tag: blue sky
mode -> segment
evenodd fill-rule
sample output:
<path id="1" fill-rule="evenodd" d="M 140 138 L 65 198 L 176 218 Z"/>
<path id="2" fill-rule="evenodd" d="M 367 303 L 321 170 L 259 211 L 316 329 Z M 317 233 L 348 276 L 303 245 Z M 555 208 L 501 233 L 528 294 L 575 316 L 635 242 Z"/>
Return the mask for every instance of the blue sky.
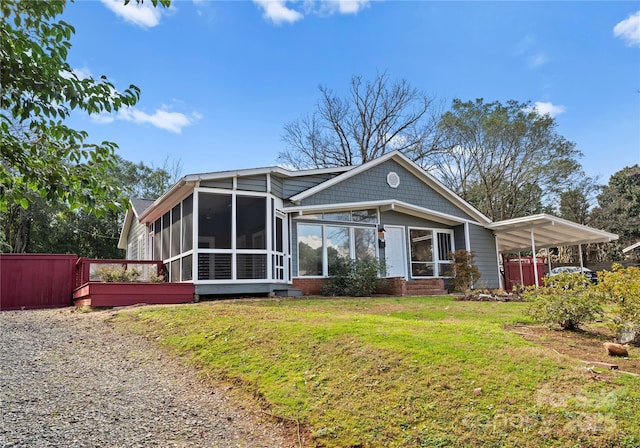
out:
<path id="1" fill-rule="evenodd" d="M 623 167 L 640 163 L 640 7 L 638 2 L 488 2 L 260 0 L 256 1 L 176 0 L 169 9 L 153 8 L 148 0 L 142 6 L 122 5 L 122 0 L 81 1 L 69 4 L 62 18 L 76 28 L 69 60 L 76 71 L 86 76 L 106 75 L 121 90 L 134 83 L 141 89 L 141 98 L 136 107 L 106 116 L 73 116 L 73 125 L 88 131 L 92 141 L 112 140 L 120 146 L 119 154 L 126 159 L 159 167 L 166 159 L 182 163 L 182 174 L 276 165 L 278 153 L 284 149 L 282 138 L 284 124 L 314 110 L 321 85 L 346 94 L 353 75 L 373 80 L 377 71 L 387 71 L 392 79 L 407 79 L 413 86 L 448 104 L 455 98 L 530 101 L 556 118 L 559 133 L 575 143 L 585 156 L 580 160 L 588 176 L 599 176 L 602 184 Z"/>

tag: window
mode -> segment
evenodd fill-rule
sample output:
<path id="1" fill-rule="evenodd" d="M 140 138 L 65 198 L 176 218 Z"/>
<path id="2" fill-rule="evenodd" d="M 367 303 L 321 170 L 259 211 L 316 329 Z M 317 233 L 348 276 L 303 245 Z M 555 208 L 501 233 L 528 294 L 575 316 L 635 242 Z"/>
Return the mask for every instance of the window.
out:
<path id="1" fill-rule="evenodd" d="M 378 222 L 377 209 L 365 209 L 363 210 L 357 210 L 337 212 L 331 212 L 312 214 L 304 215 L 298 218 L 306 220 L 342 221 L 346 222 L 365 223 L 369 223 L 374 224 Z"/>
<path id="2" fill-rule="evenodd" d="M 336 274 L 337 263 L 342 259 L 350 257 L 350 250 L 351 246 L 350 237 L 350 231 L 349 227 L 326 226 L 326 237 L 328 274 L 332 275 Z"/>
<path id="3" fill-rule="evenodd" d="M 312 276 L 333 275 L 340 259 L 346 258 L 359 261 L 369 257 L 376 257 L 376 228 L 298 223 L 297 227 L 298 235 L 298 276 Z"/>
<path id="4" fill-rule="evenodd" d="M 411 265 L 411 269 L 412 277 L 440 277 L 448 275 L 450 266 L 449 253 L 453 251 L 453 232 L 448 230 L 415 229 L 410 229 Z"/>
<path id="5" fill-rule="evenodd" d="M 433 248 L 433 234 L 432 230 L 410 229 L 411 253 L 411 261 L 412 277 L 434 277 Z"/>
<path id="6" fill-rule="evenodd" d="M 323 246 L 322 225 L 298 224 L 298 243 L 299 265 L 299 275 L 304 276 L 319 276 L 323 275 Z"/>

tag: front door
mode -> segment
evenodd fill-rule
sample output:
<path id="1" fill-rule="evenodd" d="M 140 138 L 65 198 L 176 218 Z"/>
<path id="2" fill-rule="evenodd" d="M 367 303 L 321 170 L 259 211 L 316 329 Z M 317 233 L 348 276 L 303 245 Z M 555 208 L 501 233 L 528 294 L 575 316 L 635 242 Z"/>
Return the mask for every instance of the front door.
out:
<path id="1" fill-rule="evenodd" d="M 399 277 L 406 278 L 406 250 L 405 231 L 404 227 L 398 226 L 393 226 L 385 225 L 385 257 L 387 277 Z"/>

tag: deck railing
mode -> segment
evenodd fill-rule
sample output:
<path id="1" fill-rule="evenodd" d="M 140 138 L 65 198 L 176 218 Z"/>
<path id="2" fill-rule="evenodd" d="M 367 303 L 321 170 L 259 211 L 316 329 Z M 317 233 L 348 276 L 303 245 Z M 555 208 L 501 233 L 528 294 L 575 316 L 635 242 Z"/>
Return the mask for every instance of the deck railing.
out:
<path id="1" fill-rule="evenodd" d="M 76 267 L 75 284 L 76 288 L 90 282 L 101 281 L 97 274 L 99 267 L 104 266 L 127 270 L 132 269 L 136 269 L 140 274 L 137 279 L 138 282 L 149 282 L 153 279 L 163 275 L 163 265 L 162 261 L 154 260 L 133 260 L 111 259 L 91 259 L 82 257 L 77 260 Z"/>

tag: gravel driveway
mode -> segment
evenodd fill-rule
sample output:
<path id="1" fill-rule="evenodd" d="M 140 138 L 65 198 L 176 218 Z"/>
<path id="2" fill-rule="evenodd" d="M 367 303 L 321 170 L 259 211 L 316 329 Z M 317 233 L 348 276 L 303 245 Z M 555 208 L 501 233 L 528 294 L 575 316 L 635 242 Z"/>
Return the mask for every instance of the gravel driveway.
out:
<path id="1" fill-rule="evenodd" d="M 247 409 L 238 408 L 224 391 L 200 382 L 192 371 L 182 366 L 141 337 L 120 334 L 106 321 L 114 311 L 82 313 L 69 309 L 0 312 L 0 445 L 6 447 L 287 447 L 284 428 Z"/>

